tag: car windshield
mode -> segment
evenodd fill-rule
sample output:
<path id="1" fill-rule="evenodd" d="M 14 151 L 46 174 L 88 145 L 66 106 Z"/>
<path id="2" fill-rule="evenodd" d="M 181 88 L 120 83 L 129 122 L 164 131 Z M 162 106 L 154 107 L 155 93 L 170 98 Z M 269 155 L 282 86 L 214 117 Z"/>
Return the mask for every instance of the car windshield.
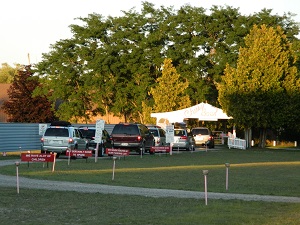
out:
<path id="1" fill-rule="evenodd" d="M 138 135 L 139 133 L 139 131 L 137 125 L 126 125 L 120 124 L 115 126 L 112 132 L 112 134 L 121 134 Z"/>
<path id="2" fill-rule="evenodd" d="M 54 136 L 65 137 L 69 137 L 69 134 L 68 129 L 62 128 L 48 128 L 45 133 L 45 136 Z"/>
<path id="3" fill-rule="evenodd" d="M 192 131 L 193 135 L 199 135 L 197 134 L 205 135 L 209 135 L 208 129 L 193 129 Z"/>
<path id="4" fill-rule="evenodd" d="M 174 135 L 177 136 L 185 136 L 186 134 L 185 130 L 174 130 Z"/>
<path id="5" fill-rule="evenodd" d="M 157 129 L 149 129 L 152 134 L 156 137 L 160 136 L 159 135 L 159 133 Z"/>
<path id="6" fill-rule="evenodd" d="M 81 133 L 82 133 L 83 137 L 90 138 L 96 137 L 95 136 L 95 129 L 90 129 L 86 128 L 88 129 L 80 129 Z"/>

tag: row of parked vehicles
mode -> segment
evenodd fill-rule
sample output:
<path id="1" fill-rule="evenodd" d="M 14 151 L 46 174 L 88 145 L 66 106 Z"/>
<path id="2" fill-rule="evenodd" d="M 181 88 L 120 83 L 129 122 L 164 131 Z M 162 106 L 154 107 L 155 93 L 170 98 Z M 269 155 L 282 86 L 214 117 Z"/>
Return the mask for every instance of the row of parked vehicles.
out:
<path id="1" fill-rule="evenodd" d="M 158 126 L 133 123 L 120 123 L 115 125 L 110 135 L 105 129 L 102 133 L 102 142 L 98 144 L 98 156 L 104 156 L 106 148 L 112 148 L 129 149 L 143 154 L 146 152 L 150 152 L 151 146 L 169 146 L 170 144 L 166 142 L 166 134 L 165 130 Z M 59 121 L 51 124 L 46 130 L 41 140 L 41 152 L 55 152 L 59 155 L 65 153 L 67 149 L 90 150 L 95 152 L 97 145 L 95 140 L 96 128 L 88 126 L 74 127 L 69 122 Z M 174 138 L 173 149 L 183 149 L 189 151 L 194 151 L 196 146 L 207 146 L 210 148 L 214 148 L 214 139 L 209 129 L 204 127 L 193 128 L 190 132 L 185 128 L 177 128 L 174 129 Z"/>

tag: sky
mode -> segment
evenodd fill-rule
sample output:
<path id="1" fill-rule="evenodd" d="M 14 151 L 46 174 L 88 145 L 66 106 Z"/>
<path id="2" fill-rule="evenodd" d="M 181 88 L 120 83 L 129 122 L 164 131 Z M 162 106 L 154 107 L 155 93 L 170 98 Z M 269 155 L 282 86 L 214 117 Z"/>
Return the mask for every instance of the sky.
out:
<path id="1" fill-rule="evenodd" d="M 88 14 L 95 13 L 103 15 L 104 17 L 111 16 L 123 16 L 122 11 L 127 11 L 134 8 L 138 11 L 141 9 L 142 0 L 69 0 L 2 0 L 0 4 L 0 26 L 1 30 L 0 41 L 0 64 L 7 63 L 12 67 L 15 63 L 20 64 L 39 63 L 42 59 L 42 53 L 48 53 L 50 50 L 50 45 L 55 43 L 61 39 L 72 38 L 69 25 L 77 23 L 75 18 L 88 16 Z M 163 6 L 167 7 L 172 6 L 177 9 L 184 5 L 188 4 L 194 7 L 202 7 L 208 10 L 212 5 L 223 6 L 230 6 L 238 9 L 241 14 L 248 15 L 260 12 L 263 8 L 272 9 L 274 14 L 283 15 L 284 12 L 290 12 L 298 15 L 293 19 L 297 22 L 300 22 L 300 0 L 294 0 L 221 0 L 147 0 L 152 3 L 157 7 Z"/>

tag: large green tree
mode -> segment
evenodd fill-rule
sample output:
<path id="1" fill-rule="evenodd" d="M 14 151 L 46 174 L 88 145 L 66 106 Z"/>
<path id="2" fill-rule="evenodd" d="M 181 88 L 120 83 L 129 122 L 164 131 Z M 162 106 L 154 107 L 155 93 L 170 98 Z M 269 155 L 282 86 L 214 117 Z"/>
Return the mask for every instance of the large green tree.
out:
<path id="1" fill-rule="evenodd" d="M 246 129 L 254 127 L 261 129 L 260 146 L 265 147 L 266 128 L 278 128 L 284 126 L 293 124 L 300 119 L 298 111 L 300 104 L 299 98 L 300 88 L 300 78 L 295 65 L 296 61 L 296 56 L 291 44 L 279 25 L 276 29 L 265 25 L 259 26 L 255 25 L 249 34 L 245 39 L 245 47 L 240 48 L 239 56 L 236 68 L 227 65 L 223 79 L 223 83 L 220 83 L 218 87 L 219 91 L 219 101 L 223 108 L 229 115 L 233 117 L 236 124 Z"/>
<path id="2" fill-rule="evenodd" d="M 3 103 L 2 109 L 9 115 L 9 122 L 24 122 L 31 123 L 29 122 L 38 123 L 46 122 L 48 123 L 56 119 L 52 110 L 51 109 L 51 104 L 46 98 L 42 97 L 32 97 L 33 90 L 40 85 L 38 77 L 34 76 L 30 65 L 19 70 L 17 75 L 15 75 L 12 83 L 8 91 L 9 100 Z"/>
<path id="3" fill-rule="evenodd" d="M 167 112 L 181 109 L 186 108 L 191 106 L 191 103 L 189 97 L 185 92 L 185 89 L 188 87 L 189 83 L 180 76 L 172 64 L 172 59 L 165 59 L 163 67 L 162 76 L 156 79 L 157 85 L 151 89 L 150 94 L 152 95 L 155 103 L 154 106 L 154 112 Z"/>
<path id="4" fill-rule="evenodd" d="M 3 63 L 0 69 L 0 83 L 12 83 L 13 80 L 15 75 L 18 73 L 18 69 L 22 68 L 21 67 L 20 65 L 16 65 L 16 67 L 14 68 L 7 64 L 8 63 Z"/>
<path id="5" fill-rule="evenodd" d="M 155 80 L 163 75 L 161 67 L 165 58 L 170 58 L 179 74 L 189 82 L 189 86 L 183 91 L 190 96 L 191 104 L 195 104 L 206 101 L 218 107 L 216 85 L 223 75 L 226 63 L 234 67 L 237 61 L 239 47 L 244 45 L 244 37 L 256 23 L 261 25 L 264 21 L 268 25 L 274 27 L 281 25 L 289 40 L 296 42 L 295 35 L 299 32 L 299 28 L 289 15 L 282 16 L 272 15 L 272 10 L 266 10 L 250 16 L 241 15 L 237 9 L 230 7 L 211 7 L 209 14 L 206 9 L 184 5 L 177 11 L 172 7 L 165 7 L 155 8 L 153 3 L 143 2 L 140 13 L 132 9 L 118 17 L 110 17 L 106 18 L 94 13 L 85 18 L 79 18 L 80 25 L 70 25 L 73 37 L 67 40 L 62 40 L 53 45 L 50 53 L 44 55 L 43 61 L 38 65 L 38 71 L 43 79 L 44 87 L 36 93 L 47 95 L 53 103 L 59 99 L 63 102 L 57 115 L 66 120 L 72 118 L 76 120 L 84 117 L 87 122 L 90 116 L 99 113 L 103 115 L 110 113 L 123 117 L 127 121 L 144 121 L 146 113 L 142 110 L 148 110 L 153 107 L 154 99 L 148 94 L 151 87 L 157 86 Z"/>
<path id="6" fill-rule="evenodd" d="M 75 122 L 81 121 L 88 122 L 89 116 L 88 112 L 92 109 L 91 102 L 91 95 L 89 95 L 90 87 L 86 84 L 89 79 L 89 70 L 86 65 L 85 54 L 86 52 L 77 43 L 77 39 L 70 39 L 68 40 L 61 40 L 52 46 L 52 52 L 43 55 L 44 59 L 42 62 L 37 65 L 37 70 L 41 76 L 40 77 L 43 85 L 36 88 L 34 95 L 46 96 L 53 103 L 53 107 L 56 105 L 57 101 L 62 101 L 57 111 L 56 114 L 61 120 L 69 120 Z"/>

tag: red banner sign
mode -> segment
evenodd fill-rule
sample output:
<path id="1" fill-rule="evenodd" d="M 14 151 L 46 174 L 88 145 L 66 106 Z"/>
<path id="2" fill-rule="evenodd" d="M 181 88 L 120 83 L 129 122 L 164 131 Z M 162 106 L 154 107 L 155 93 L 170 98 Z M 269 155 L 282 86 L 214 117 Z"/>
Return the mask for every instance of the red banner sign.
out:
<path id="1" fill-rule="evenodd" d="M 70 156 L 81 157 L 92 157 L 92 150 L 67 150 L 66 152 L 66 156 Z"/>
<path id="2" fill-rule="evenodd" d="M 106 150 L 106 154 L 111 155 L 117 155 L 128 156 L 130 152 L 130 150 L 124 149 L 115 149 L 107 148 Z"/>
<path id="3" fill-rule="evenodd" d="M 170 151 L 170 146 L 152 146 L 150 150 L 150 152 L 164 152 L 169 153 Z"/>
<path id="4" fill-rule="evenodd" d="M 53 154 L 43 154 L 33 153 L 35 154 L 27 153 L 21 153 L 21 161 L 32 162 L 54 162 L 55 158 L 55 155 Z"/>

